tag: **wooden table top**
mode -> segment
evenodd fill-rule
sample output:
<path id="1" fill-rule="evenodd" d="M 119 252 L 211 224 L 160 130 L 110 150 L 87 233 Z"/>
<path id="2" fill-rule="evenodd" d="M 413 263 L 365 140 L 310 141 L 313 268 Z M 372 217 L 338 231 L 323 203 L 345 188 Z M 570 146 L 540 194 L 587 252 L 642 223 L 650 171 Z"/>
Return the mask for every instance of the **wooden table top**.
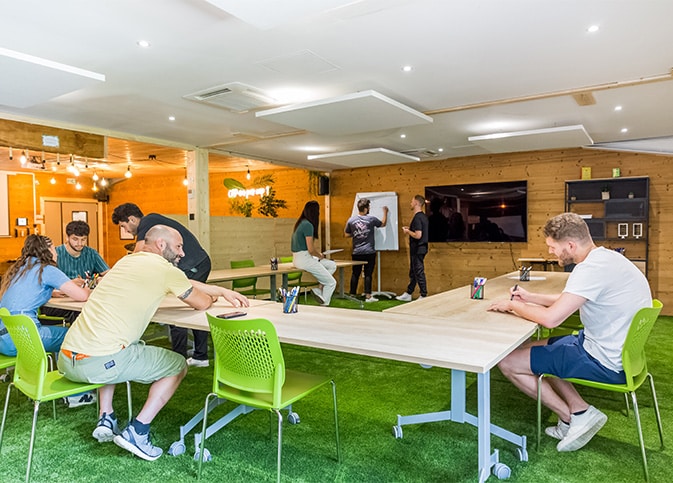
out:
<path id="1" fill-rule="evenodd" d="M 255 277 L 260 277 L 285 274 L 302 270 L 297 268 L 290 262 L 287 263 L 278 263 L 278 270 L 271 270 L 270 263 L 268 264 L 252 267 L 248 267 L 232 269 L 222 269 L 212 270 L 207 280 L 208 283 L 229 281 L 242 278 Z M 344 268 L 349 266 L 366 264 L 368 262 L 348 260 L 334 260 L 338 268 Z"/>

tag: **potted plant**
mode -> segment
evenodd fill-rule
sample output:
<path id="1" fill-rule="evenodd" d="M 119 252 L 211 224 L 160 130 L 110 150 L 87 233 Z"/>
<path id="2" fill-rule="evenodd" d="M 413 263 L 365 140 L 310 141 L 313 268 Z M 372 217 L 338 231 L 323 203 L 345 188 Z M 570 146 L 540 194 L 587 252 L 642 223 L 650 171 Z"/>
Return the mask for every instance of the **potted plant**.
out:
<path id="1" fill-rule="evenodd" d="M 610 189 L 608 185 L 604 185 L 602 188 L 601 197 L 602 200 L 606 200 L 610 199 Z"/>

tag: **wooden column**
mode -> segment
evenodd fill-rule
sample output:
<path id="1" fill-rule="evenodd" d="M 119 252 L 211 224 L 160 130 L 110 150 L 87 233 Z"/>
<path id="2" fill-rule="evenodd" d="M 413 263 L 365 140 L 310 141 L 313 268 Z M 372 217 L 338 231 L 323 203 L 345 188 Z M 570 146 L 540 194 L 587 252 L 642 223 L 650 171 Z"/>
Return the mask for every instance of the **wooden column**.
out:
<path id="1" fill-rule="evenodd" d="M 208 151 L 204 149 L 198 149 L 188 152 L 186 169 L 188 182 L 188 194 L 187 198 L 188 208 L 188 228 L 195 235 L 206 252 L 210 253 L 210 201 L 208 167 Z"/>

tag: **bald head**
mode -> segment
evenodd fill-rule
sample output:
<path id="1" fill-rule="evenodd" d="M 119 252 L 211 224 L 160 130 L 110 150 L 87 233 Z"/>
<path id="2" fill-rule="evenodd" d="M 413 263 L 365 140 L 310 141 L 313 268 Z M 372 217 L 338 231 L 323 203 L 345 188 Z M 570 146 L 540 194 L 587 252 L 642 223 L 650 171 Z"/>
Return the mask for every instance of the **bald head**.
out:
<path id="1" fill-rule="evenodd" d="M 149 229 L 145 236 L 145 243 L 143 247 L 143 251 L 158 254 L 162 256 L 171 263 L 176 266 L 184 255 L 182 237 L 178 231 L 166 225 L 156 225 Z"/>

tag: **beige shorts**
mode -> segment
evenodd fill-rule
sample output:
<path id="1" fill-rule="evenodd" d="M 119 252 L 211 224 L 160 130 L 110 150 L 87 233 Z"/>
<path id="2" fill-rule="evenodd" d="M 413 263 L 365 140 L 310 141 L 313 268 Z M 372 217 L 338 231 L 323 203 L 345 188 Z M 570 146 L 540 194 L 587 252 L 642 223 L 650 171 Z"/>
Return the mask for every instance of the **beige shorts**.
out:
<path id="1" fill-rule="evenodd" d="M 58 359 L 58 370 L 72 381 L 105 384 L 115 384 L 130 381 L 149 384 L 161 379 L 177 375 L 185 369 L 186 362 L 183 356 L 170 350 L 154 346 L 146 346 L 142 340 L 114 354 L 106 356 L 90 356 L 77 360 L 70 359 L 60 352 Z"/>

